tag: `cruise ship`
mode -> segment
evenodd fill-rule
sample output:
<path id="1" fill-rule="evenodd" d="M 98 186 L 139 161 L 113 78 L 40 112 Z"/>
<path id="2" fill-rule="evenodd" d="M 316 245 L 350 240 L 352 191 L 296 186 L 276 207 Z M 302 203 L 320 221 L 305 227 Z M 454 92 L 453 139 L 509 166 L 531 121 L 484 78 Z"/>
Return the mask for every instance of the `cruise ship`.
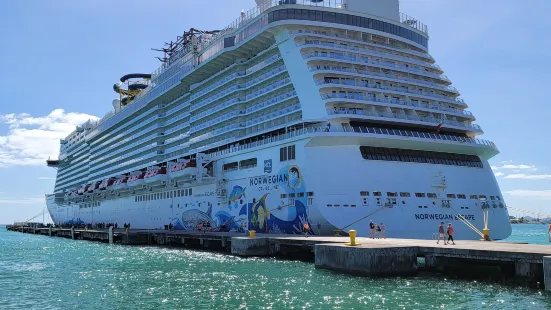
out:
<path id="1" fill-rule="evenodd" d="M 238 19 L 222 30 L 201 30 L 192 28 L 161 48 L 161 66 L 151 74 L 125 74 L 113 87 L 116 97 L 111 111 L 98 121 L 87 121 L 60 142 L 59 159 L 49 159 L 47 165 L 57 169 L 54 193 L 45 196 L 49 213 L 56 224 L 128 223 L 135 229 L 164 229 L 168 224 L 178 230 L 195 230 L 206 222 L 216 231 L 254 230 L 258 233 L 301 234 L 307 222 L 309 234 L 320 235 L 344 234 L 353 228 L 359 236 L 368 236 L 370 222 L 386 226 L 386 237 L 432 239 L 441 221 L 454 225 L 457 239 L 479 239 L 486 222 L 494 240 L 507 238 L 511 232 L 507 208 L 488 160 L 499 153 L 495 143 L 477 138 L 483 132 L 457 90 L 429 53 L 427 27 L 420 21 L 399 12 L 399 0 L 257 0 L 250 11 L 241 11 Z"/>

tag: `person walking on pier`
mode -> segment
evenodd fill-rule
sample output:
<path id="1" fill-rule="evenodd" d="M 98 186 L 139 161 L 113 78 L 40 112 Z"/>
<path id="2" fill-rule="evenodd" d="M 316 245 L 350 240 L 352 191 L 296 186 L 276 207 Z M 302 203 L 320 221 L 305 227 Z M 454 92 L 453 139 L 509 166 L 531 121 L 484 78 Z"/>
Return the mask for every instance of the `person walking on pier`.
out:
<path id="1" fill-rule="evenodd" d="M 455 245 L 453 237 L 454 233 L 455 233 L 454 228 L 453 228 L 451 223 L 449 223 L 447 228 L 448 240 L 448 245 L 451 239 L 452 244 Z"/>
<path id="2" fill-rule="evenodd" d="M 369 238 L 374 238 L 374 230 L 375 226 L 373 222 L 374 221 L 370 221 L 369 228 L 370 226 L 369 233 Z"/>
<path id="3" fill-rule="evenodd" d="M 441 238 L 443 240 L 445 245 L 447 244 L 446 241 L 444 233 L 444 222 L 441 222 L 438 229 L 438 239 L 437 243 L 438 245 Z"/>

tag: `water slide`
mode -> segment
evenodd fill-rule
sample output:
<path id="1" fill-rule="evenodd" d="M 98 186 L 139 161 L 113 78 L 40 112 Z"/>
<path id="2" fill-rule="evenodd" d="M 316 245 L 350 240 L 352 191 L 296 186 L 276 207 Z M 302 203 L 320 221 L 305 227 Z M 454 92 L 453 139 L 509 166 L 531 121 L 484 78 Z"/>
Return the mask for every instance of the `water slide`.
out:
<path id="1" fill-rule="evenodd" d="M 141 90 L 145 89 L 148 85 L 146 81 L 151 78 L 151 74 L 137 73 L 133 73 L 131 74 L 127 74 L 120 78 L 120 81 L 113 85 L 113 90 L 121 96 L 121 105 L 125 105 L 129 102 L 134 99 L 134 98 Z M 132 79 L 142 79 L 141 81 L 137 81 L 131 84 L 129 82 L 126 89 L 121 88 L 122 85 Z"/>

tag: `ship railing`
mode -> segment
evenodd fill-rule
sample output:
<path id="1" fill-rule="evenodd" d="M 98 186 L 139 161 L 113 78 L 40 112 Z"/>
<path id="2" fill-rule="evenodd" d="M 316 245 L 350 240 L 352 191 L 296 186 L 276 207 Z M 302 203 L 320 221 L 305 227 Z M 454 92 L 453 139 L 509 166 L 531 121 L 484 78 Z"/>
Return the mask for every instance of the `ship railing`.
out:
<path id="1" fill-rule="evenodd" d="M 226 149 L 210 153 L 214 158 L 223 155 L 240 151 L 273 143 L 310 134 L 330 134 L 339 133 L 370 134 L 388 136 L 398 136 L 406 138 L 413 138 L 445 141 L 484 146 L 497 150 L 496 145 L 492 142 L 487 140 L 458 136 L 443 134 L 420 132 L 407 130 L 387 129 L 383 128 L 362 126 L 356 127 L 348 126 L 344 127 L 338 126 L 313 126 L 315 127 L 292 128 L 287 128 L 288 132 L 282 134 L 267 136 L 252 142 L 241 144 L 237 142 L 231 145 Z"/>
<path id="2" fill-rule="evenodd" d="M 418 74 L 428 76 L 449 82 L 451 82 L 447 76 L 438 74 L 428 71 L 403 65 L 399 65 L 392 63 L 385 62 L 377 60 L 370 60 L 368 56 L 353 54 L 342 52 L 313 52 L 311 53 L 306 53 L 302 55 L 304 59 L 315 58 L 325 58 L 356 62 L 362 64 L 372 64 L 380 67 L 384 67 L 409 72 L 414 74 Z"/>
<path id="3" fill-rule="evenodd" d="M 386 48 L 390 48 L 402 51 L 422 57 L 427 58 L 433 61 L 435 60 L 430 54 L 416 51 L 406 48 L 400 46 L 395 44 L 381 42 L 357 40 L 349 37 L 343 36 L 333 32 L 320 32 L 315 30 L 305 29 L 300 29 L 296 30 L 291 30 L 290 33 L 293 34 L 312 34 L 318 36 L 327 37 L 332 38 L 332 37 L 354 41 L 376 47 L 385 46 Z"/>
<path id="4" fill-rule="evenodd" d="M 371 102 L 378 103 L 385 103 L 392 104 L 401 105 L 409 107 L 416 107 L 429 109 L 439 111 L 445 111 L 458 114 L 471 118 L 473 113 L 469 111 L 445 107 L 438 105 L 432 104 L 428 104 L 416 101 L 409 101 L 401 100 L 393 98 L 392 99 L 375 97 L 375 96 L 351 93 L 322 93 L 321 96 L 323 100 L 336 99 L 348 99 Z M 349 83 L 355 83 L 354 81 L 346 82 L 338 82 L 340 83 L 325 81 L 316 81 L 317 85 L 328 84 L 335 84 L 352 85 Z M 373 87 L 377 85 L 371 85 L 371 86 L 366 83 L 358 83 L 357 87 L 358 86 L 365 87 L 369 87 L 383 89 L 388 89 L 383 87 Z M 401 91 L 408 92 L 407 90 L 396 89 L 397 91 Z"/>
<path id="5" fill-rule="evenodd" d="M 480 126 L 476 124 L 472 124 L 456 121 L 458 120 L 453 120 L 436 118 L 431 116 L 418 116 L 414 119 L 410 119 L 408 115 L 404 113 L 402 114 L 372 110 L 373 111 L 365 110 L 358 108 L 344 108 L 340 107 L 342 108 L 327 109 L 328 115 L 362 115 L 380 117 L 403 119 L 407 119 L 432 123 L 436 125 L 441 122 L 448 125 L 465 128 L 476 131 L 483 132 Z"/>
<path id="6" fill-rule="evenodd" d="M 341 44 L 316 40 L 307 40 L 295 43 L 298 47 L 303 46 L 311 45 L 328 47 L 333 48 L 343 49 L 351 51 L 361 52 L 370 54 L 374 54 L 385 58 L 396 59 L 413 63 L 424 66 L 427 66 L 438 70 L 442 70 L 438 65 L 434 63 L 426 62 L 410 57 L 399 55 L 397 53 L 385 52 L 378 51 L 372 48 L 363 48 L 355 46 Z M 359 42 L 359 44 L 366 42 Z"/>

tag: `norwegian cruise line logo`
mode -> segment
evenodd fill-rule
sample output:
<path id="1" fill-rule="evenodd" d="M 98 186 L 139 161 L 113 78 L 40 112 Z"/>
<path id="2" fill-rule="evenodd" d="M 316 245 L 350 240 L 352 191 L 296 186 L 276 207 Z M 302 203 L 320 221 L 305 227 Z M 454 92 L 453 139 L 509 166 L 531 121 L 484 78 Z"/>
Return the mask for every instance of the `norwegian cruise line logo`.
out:
<path id="1" fill-rule="evenodd" d="M 264 173 L 271 173 L 272 171 L 272 159 L 268 159 L 270 160 L 264 160 Z"/>

